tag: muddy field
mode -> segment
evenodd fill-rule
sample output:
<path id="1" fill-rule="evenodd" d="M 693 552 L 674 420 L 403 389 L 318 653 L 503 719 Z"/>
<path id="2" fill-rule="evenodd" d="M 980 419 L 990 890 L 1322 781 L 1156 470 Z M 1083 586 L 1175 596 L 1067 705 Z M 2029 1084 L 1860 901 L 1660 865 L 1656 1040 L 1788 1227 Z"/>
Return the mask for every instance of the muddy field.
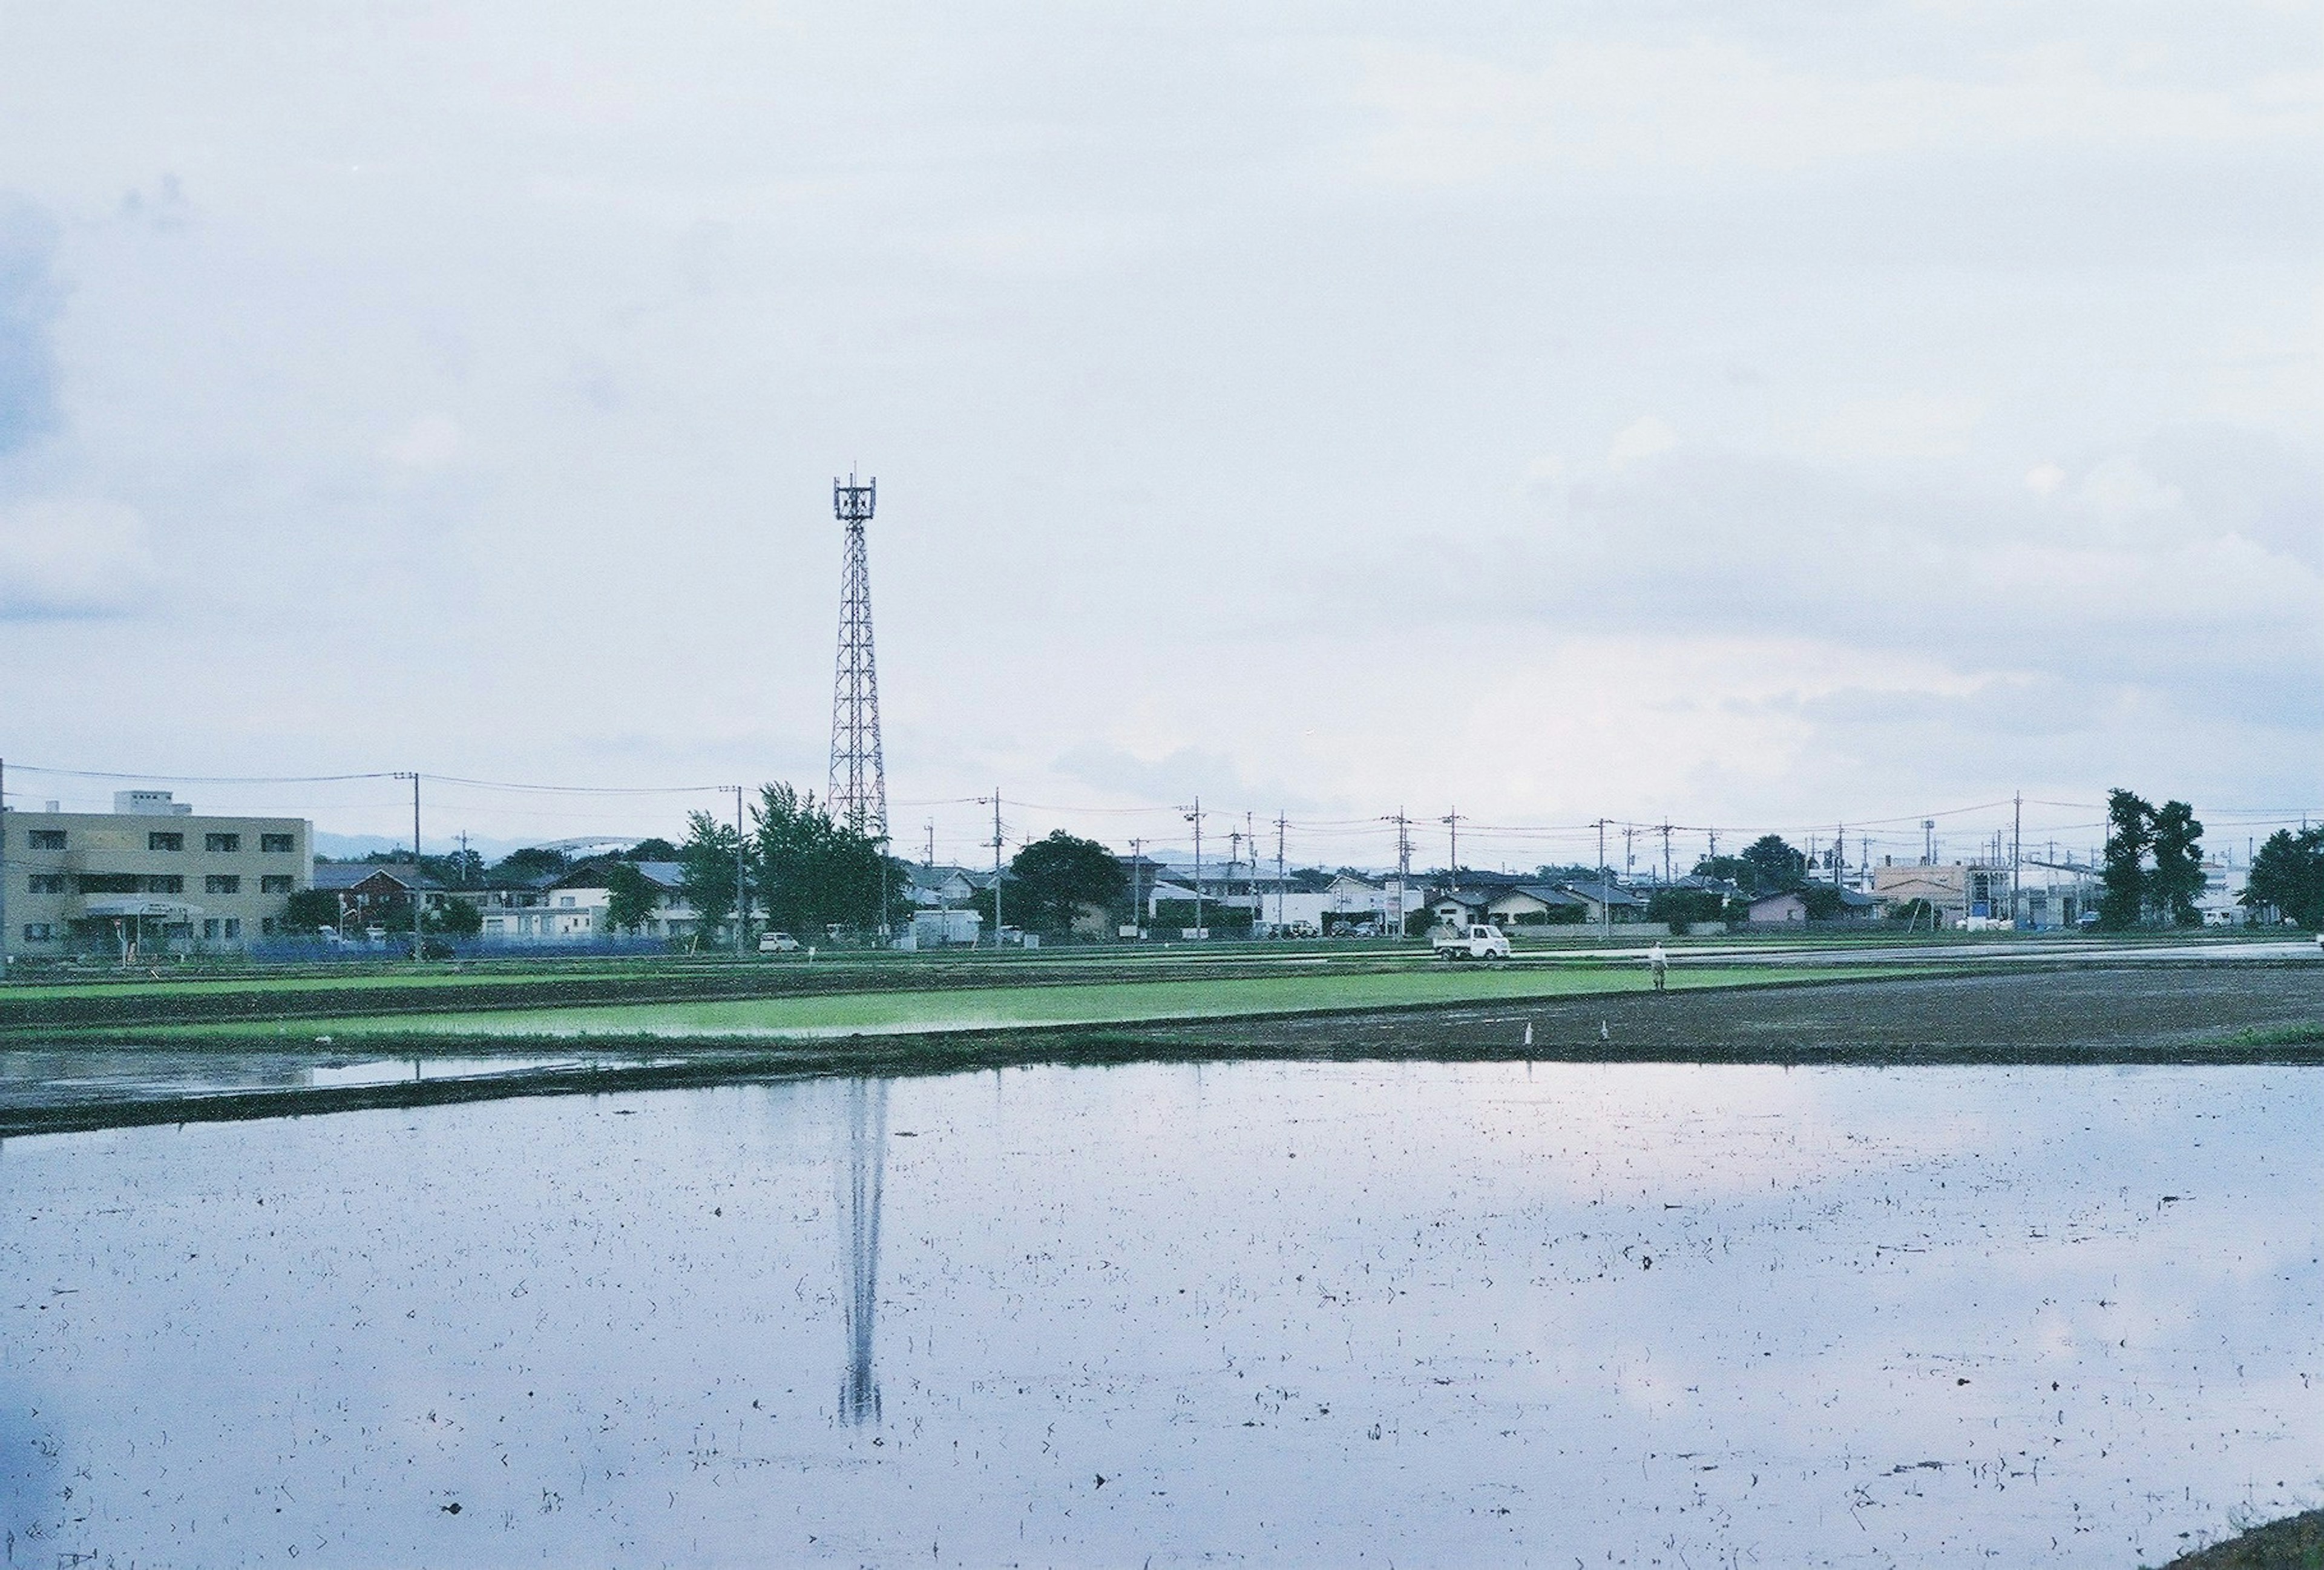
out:
<path id="1" fill-rule="evenodd" d="M 1139 1032 L 1155 1044 L 1240 1054 L 1698 1061 L 1997 1062 L 2324 1061 L 2324 962 L 2300 965 L 2151 966 L 1880 980 L 1759 990 L 1627 993 L 1508 1006 L 1208 1024 Z"/>

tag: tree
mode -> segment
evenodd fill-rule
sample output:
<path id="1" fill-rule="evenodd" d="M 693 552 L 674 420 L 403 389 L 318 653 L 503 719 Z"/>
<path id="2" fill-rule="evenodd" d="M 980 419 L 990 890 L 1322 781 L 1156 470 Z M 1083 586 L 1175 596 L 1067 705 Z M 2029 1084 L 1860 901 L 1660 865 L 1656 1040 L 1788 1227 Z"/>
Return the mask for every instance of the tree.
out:
<path id="1" fill-rule="evenodd" d="M 482 932 L 483 918 L 477 906 L 466 899 L 450 898 L 440 910 L 430 912 L 425 925 L 430 929 L 451 937 L 474 938 Z"/>
<path id="2" fill-rule="evenodd" d="M 521 848 L 509 854 L 491 868 L 489 876 L 497 882 L 529 882 L 558 876 L 570 870 L 572 860 L 565 852 L 551 847 L 537 846 Z"/>
<path id="3" fill-rule="evenodd" d="M 1655 891 L 1649 898 L 1646 917 L 1649 921 L 1668 922 L 1674 934 L 1683 932 L 1692 923 L 1718 920 L 1723 918 L 1725 901 L 1720 893 L 1707 890 L 1665 887 Z"/>
<path id="4" fill-rule="evenodd" d="M 1745 875 L 1735 880 L 1754 896 L 1786 891 L 1802 886 L 1806 881 L 1807 862 L 1803 853 L 1791 845 L 1779 836 L 1769 834 L 1750 844 L 1739 856 Z"/>
<path id="5" fill-rule="evenodd" d="M 753 853 L 759 896 L 772 926 L 798 934 L 814 934 L 834 926 L 869 929 L 902 904 L 904 873 L 872 839 L 835 820 L 811 792 L 802 795 L 787 782 L 762 785 L 760 802 L 753 807 Z"/>
<path id="6" fill-rule="evenodd" d="M 1813 884 L 1798 891 L 1805 919 L 1811 921 L 1830 921 L 1842 918 L 1846 908 L 1840 889 L 1834 885 Z"/>
<path id="7" fill-rule="evenodd" d="M 659 890 L 629 860 L 610 862 L 604 868 L 604 884 L 608 891 L 607 921 L 614 930 L 636 933 L 651 917 L 660 902 Z"/>
<path id="8" fill-rule="evenodd" d="M 2255 915 L 2272 909 L 2282 918 L 2309 929 L 2324 929 L 2324 826 L 2297 831 L 2280 829 L 2264 841 L 2253 859 L 2242 903 Z"/>
<path id="9" fill-rule="evenodd" d="M 696 915 L 696 935 L 706 938 L 734 915 L 737 899 L 737 838 L 734 827 L 698 810 L 688 814 L 688 835 L 677 857 L 680 864 L 679 890 L 683 899 Z"/>
<path id="10" fill-rule="evenodd" d="M 1126 893 L 1126 874 L 1121 862 L 1102 844 L 1075 836 L 1061 829 L 1019 850 L 1009 865 L 1014 879 L 1010 890 L 1019 926 L 1049 935 L 1067 932 L 1084 905 L 1111 910 Z"/>
<path id="11" fill-rule="evenodd" d="M 340 914 L 338 895 L 334 891 L 310 888 L 295 891 L 289 897 L 282 919 L 285 928 L 295 933 L 311 933 L 326 927 L 336 927 Z"/>
<path id="12" fill-rule="evenodd" d="M 2108 833 L 2105 846 L 2098 926 L 2105 930 L 2128 930 L 2144 919 L 2148 888 L 2144 859 L 2152 845 L 2155 814 L 2152 805 L 2128 790 L 2118 789 L 2109 790 L 2107 807 Z"/>
<path id="13" fill-rule="evenodd" d="M 482 856 L 473 850 L 461 850 L 440 855 L 423 855 L 419 861 L 419 870 L 423 876 L 433 878 L 447 888 L 471 886 L 481 879 L 484 867 Z"/>
<path id="14" fill-rule="evenodd" d="M 2153 865 L 2146 875 L 2145 902 L 2158 916 L 2179 927 L 2200 926 L 2202 918 L 2197 903 L 2205 887 L 2200 845 L 2203 826 L 2194 817 L 2190 805 L 2173 799 L 2165 803 L 2153 816 L 2151 840 Z"/>
<path id="15" fill-rule="evenodd" d="M 640 841 L 622 853 L 622 859 L 630 862 L 675 862 L 680 859 L 679 848 L 665 838 L 655 836 Z"/>

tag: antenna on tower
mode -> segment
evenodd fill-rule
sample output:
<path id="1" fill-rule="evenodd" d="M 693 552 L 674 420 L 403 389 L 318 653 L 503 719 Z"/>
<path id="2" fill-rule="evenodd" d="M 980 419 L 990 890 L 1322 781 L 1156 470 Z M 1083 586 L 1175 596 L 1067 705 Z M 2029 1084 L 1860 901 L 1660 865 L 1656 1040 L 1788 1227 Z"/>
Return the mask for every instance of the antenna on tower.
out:
<path id="1" fill-rule="evenodd" d="M 834 818 L 862 836 L 883 842 L 887 836 L 887 813 L 865 530 L 876 505 L 876 477 L 860 485 L 852 471 L 846 481 L 834 480 L 835 513 L 844 529 L 844 567 L 834 704 L 827 805 Z"/>

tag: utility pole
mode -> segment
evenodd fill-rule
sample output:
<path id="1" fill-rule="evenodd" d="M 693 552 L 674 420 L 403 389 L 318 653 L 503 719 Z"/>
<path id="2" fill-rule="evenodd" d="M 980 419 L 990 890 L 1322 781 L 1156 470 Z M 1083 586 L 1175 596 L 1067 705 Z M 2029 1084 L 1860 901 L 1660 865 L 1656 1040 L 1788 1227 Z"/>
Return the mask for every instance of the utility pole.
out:
<path id="1" fill-rule="evenodd" d="M 1610 938 L 1610 869 L 1607 864 L 1606 848 L 1606 832 L 1610 821 L 1601 817 L 1593 824 L 1598 831 L 1598 883 L 1601 939 Z"/>
<path id="2" fill-rule="evenodd" d="M 735 797 L 735 910 L 733 941 L 737 959 L 743 957 L 749 913 L 743 827 L 745 787 L 738 784 L 733 788 Z"/>
<path id="3" fill-rule="evenodd" d="M 1457 891 L 1460 863 L 1458 853 L 1458 825 L 1462 816 L 1455 808 L 1438 820 L 1448 827 L 1450 833 L 1450 857 L 1449 874 L 1451 887 Z"/>
<path id="4" fill-rule="evenodd" d="M 1263 911 L 1260 892 L 1258 886 L 1259 845 L 1255 833 L 1254 813 L 1248 808 L 1246 812 L 1245 843 L 1251 851 L 1250 890 L 1251 917 L 1254 929 L 1259 923 Z"/>
<path id="5" fill-rule="evenodd" d="M 996 954 L 1001 946 L 1002 917 L 1002 853 L 1004 846 L 1001 790 L 997 785 L 990 800 L 993 812 L 993 833 L 991 844 L 993 854 L 993 872 L 994 943 Z"/>
<path id="6" fill-rule="evenodd" d="M 472 885 L 469 842 L 470 838 L 467 831 L 462 830 L 458 837 L 461 848 L 459 864 L 461 873 L 461 884 L 464 889 Z"/>
<path id="7" fill-rule="evenodd" d="M 2022 815 L 2023 797 L 2021 790 L 2014 794 L 2013 803 L 2011 927 L 2015 929 L 2018 918 L 2022 883 Z"/>
<path id="8" fill-rule="evenodd" d="M 1275 822 L 1277 844 L 1277 927 L 1279 932 L 1285 926 L 1285 901 L 1286 881 L 1286 836 L 1287 825 L 1286 817 L 1279 808 L 1277 818 Z"/>
<path id="9" fill-rule="evenodd" d="M 1637 833 L 1637 826 L 1626 823 L 1621 829 L 1625 845 L 1625 879 L 1627 882 L 1634 877 L 1635 870 L 1634 839 Z"/>
<path id="10" fill-rule="evenodd" d="M 1202 874 L 1202 819 L 1204 815 L 1197 794 L 1191 808 L 1183 809 L 1185 820 L 1193 825 L 1194 860 L 1194 882 L 1195 910 L 1194 930 L 1199 934 L 1204 930 Z"/>
<path id="11" fill-rule="evenodd" d="M 1410 819 L 1405 809 L 1401 806 L 1396 813 L 1381 820 L 1396 825 L 1398 867 L 1396 904 L 1393 916 L 1396 928 L 1395 937 L 1403 937 L 1406 919 L 1404 902 L 1409 885 L 1412 844 L 1409 833 Z"/>
<path id="12" fill-rule="evenodd" d="M 1935 866 L 1935 857 L 1933 831 L 1935 825 L 1933 819 L 1923 818 L 1922 825 L 1924 834 L 1924 854 L 1923 864 L 1928 866 Z"/>
<path id="13" fill-rule="evenodd" d="M 926 824 L 925 865 L 930 885 L 936 888 L 939 897 L 940 926 L 939 946 L 948 946 L 950 942 L 949 903 L 943 883 L 934 877 L 934 821 L 931 817 Z"/>
<path id="14" fill-rule="evenodd" d="M 1141 930 L 1145 928 L 1147 919 L 1140 890 L 1143 839 L 1133 836 L 1130 842 L 1132 852 L 1130 869 L 1131 882 L 1131 902 L 1132 926 Z"/>
<path id="15" fill-rule="evenodd" d="M 1674 826 L 1666 822 L 1657 827 L 1663 840 L 1664 869 L 1663 882 L 1666 886 L 1672 882 L 1672 865 L 1671 837 Z"/>
<path id="16" fill-rule="evenodd" d="M 420 775 L 415 771 L 398 777 L 410 778 L 412 786 L 413 862 L 413 878 L 411 891 L 412 910 L 412 958 L 416 964 L 424 961 L 422 915 L 424 902 L 420 888 Z"/>

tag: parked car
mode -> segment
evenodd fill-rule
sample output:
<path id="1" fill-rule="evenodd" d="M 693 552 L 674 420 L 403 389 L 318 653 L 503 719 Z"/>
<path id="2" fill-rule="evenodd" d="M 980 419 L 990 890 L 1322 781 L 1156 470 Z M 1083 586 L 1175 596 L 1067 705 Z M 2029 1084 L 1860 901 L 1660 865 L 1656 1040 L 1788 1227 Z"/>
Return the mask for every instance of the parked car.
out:
<path id="1" fill-rule="evenodd" d="M 789 934 L 781 932 L 769 932 L 762 935 L 759 943 L 759 952 L 766 954 L 797 952 L 801 947 L 798 940 Z"/>
<path id="2" fill-rule="evenodd" d="M 1456 960 L 1466 958 L 1508 960 L 1511 955 L 1510 940 L 1495 926 L 1483 924 L 1457 928 L 1441 928 L 1432 933 L 1432 947 L 1436 957 Z"/>

